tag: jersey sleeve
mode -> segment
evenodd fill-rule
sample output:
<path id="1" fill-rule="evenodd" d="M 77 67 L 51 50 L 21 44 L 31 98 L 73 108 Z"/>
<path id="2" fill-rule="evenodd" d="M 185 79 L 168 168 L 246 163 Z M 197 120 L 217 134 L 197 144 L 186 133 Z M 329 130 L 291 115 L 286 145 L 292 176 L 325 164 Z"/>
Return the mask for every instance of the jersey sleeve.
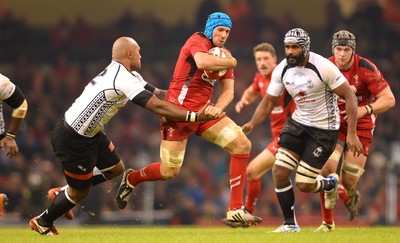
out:
<path id="1" fill-rule="evenodd" d="M 366 83 L 368 87 L 368 89 L 372 94 L 376 96 L 378 94 L 387 87 L 389 86 L 383 75 L 379 70 L 373 63 L 366 59 L 363 60 L 367 61 L 370 64 L 373 69 L 374 70 L 364 69 L 365 70 L 363 74 L 364 78 L 363 79 Z"/>
<path id="2" fill-rule="evenodd" d="M 202 37 L 198 35 L 193 35 L 192 37 L 188 39 L 186 47 L 190 53 L 192 57 L 198 52 L 203 52 L 208 53 L 209 49 L 209 40 L 206 38 Z"/>
<path id="3" fill-rule="evenodd" d="M 283 61 L 273 70 L 275 71 L 272 72 L 271 81 L 267 89 L 267 93 L 274 96 L 281 96 L 283 92 L 284 88 L 284 86 L 283 81 L 281 76 L 283 71 L 284 65 L 284 61 Z"/>
<path id="4" fill-rule="evenodd" d="M 144 78 L 136 71 L 132 71 L 132 73 L 141 83 L 144 88 L 145 86 L 148 82 L 144 80 Z"/>
<path id="5" fill-rule="evenodd" d="M 0 100 L 3 100 L 7 99 L 13 94 L 16 87 L 7 77 L 1 74 L 0 75 Z"/>
<path id="6" fill-rule="evenodd" d="M 144 85 L 143 87 L 143 82 L 145 82 L 143 78 L 141 79 L 131 73 L 127 72 L 122 72 L 124 73 L 119 74 L 119 78 L 118 76 L 115 84 L 117 89 L 124 93 L 124 94 L 129 100 L 133 100 L 138 94 L 145 90 Z"/>
<path id="7" fill-rule="evenodd" d="M 327 83 L 331 90 L 335 89 L 344 83 L 348 81 L 347 80 L 343 74 L 342 74 L 337 66 L 327 59 L 325 59 L 325 60 L 321 66 L 323 69 L 321 73 L 323 81 Z"/>

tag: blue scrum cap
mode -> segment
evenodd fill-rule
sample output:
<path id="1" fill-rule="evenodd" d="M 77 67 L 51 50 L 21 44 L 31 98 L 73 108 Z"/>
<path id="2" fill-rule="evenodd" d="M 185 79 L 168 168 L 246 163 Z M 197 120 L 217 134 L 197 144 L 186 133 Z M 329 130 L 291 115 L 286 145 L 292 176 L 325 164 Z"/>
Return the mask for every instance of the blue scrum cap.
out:
<path id="1" fill-rule="evenodd" d="M 207 20 L 204 33 L 210 39 L 212 39 L 212 34 L 214 29 L 219 26 L 223 26 L 227 27 L 232 28 L 232 23 L 230 18 L 227 14 L 220 12 L 217 12 L 210 14 Z"/>

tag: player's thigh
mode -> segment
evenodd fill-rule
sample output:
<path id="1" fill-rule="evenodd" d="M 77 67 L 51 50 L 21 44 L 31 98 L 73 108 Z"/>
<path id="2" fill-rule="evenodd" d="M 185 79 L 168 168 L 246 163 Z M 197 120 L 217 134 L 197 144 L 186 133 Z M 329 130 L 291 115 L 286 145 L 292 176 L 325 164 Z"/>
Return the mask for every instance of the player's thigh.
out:
<path id="1" fill-rule="evenodd" d="M 78 190 L 85 190 L 91 187 L 92 183 L 93 170 L 96 164 L 97 158 L 97 147 L 99 140 L 99 135 L 92 138 L 87 138 L 79 135 L 66 125 L 62 119 L 56 125 L 52 133 L 51 140 L 55 156 L 60 160 L 66 180 L 69 186 Z"/>
<path id="2" fill-rule="evenodd" d="M 98 145 L 97 161 L 96 166 L 108 179 L 111 179 L 122 174 L 125 168 L 118 152 L 111 140 L 107 136 L 104 132 L 99 132 L 100 137 Z"/>
<path id="3" fill-rule="evenodd" d="M 272 152 L 267 149 L 265 149 L 255 157 L 249 164 L 247 168 L 247 176 L 254 179 L 256 178 L 260 178 L 260 177 L 271 169 L 275 161 L 275 156 Z"/>
<path id="4" fill-rule="evenodd" d="M 218 121 L 210 127 L 208 127 L 201 133 L 201 137 L 233 153 L 248 153 L 251 147 L 251 143 L 246 136 L 242 131 L 241 127 L 239 126 L 228 117 L 224 117 L 224 118 Z M 204 126 L 208 124 L 205 122 Z"/>

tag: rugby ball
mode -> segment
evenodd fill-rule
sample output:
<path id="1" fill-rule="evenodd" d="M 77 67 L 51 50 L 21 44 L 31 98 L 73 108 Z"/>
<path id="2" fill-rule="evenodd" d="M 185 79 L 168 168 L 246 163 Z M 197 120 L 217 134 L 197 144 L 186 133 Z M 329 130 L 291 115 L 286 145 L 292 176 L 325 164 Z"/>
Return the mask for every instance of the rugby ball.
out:
<path id="1" fill-rule="evenodd" d="M 211 71 L 206 71 L 205 69 L 204 73 L 208 76 L 207 77 L 213 80 L 217 80 L 221 78 L 227 71 L 227 69 L 221 69 L 223 70 Z M 209 54 L 220 58 L 226 58 L 226 54 L 220 49 L 222 48 L 217 47 L 213 47 L 213 48 L 209 50 Z"/>

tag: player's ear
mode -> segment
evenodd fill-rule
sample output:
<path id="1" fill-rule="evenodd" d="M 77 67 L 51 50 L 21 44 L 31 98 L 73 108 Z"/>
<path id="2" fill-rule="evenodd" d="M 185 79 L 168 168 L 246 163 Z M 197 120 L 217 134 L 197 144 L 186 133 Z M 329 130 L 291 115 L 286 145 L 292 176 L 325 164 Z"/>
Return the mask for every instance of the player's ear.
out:
<path id="1" fill-rule="evenodd" d="M 128 59 L 132 59 L 132 52 L 133 54 L 132 50 L 127 50 L 126 55 L 126 56 Z"/>

